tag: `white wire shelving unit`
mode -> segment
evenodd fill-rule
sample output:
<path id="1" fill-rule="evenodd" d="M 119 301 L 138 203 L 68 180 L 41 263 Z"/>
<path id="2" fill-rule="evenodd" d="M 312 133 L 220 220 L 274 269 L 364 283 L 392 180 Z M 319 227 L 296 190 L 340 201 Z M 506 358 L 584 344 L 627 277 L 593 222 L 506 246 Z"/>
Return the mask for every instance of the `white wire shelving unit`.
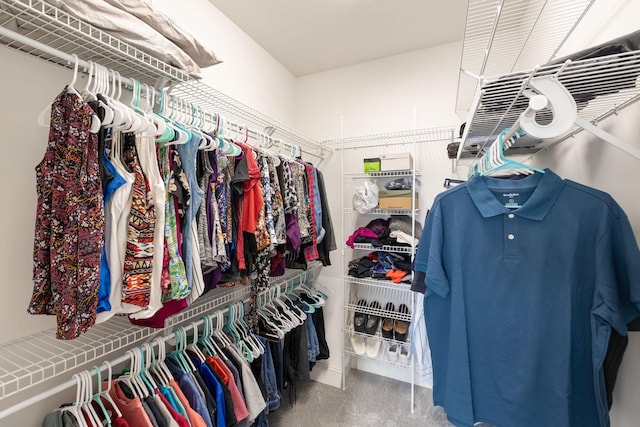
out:
<path id="1" fill-rule="evenodd" d="M 73 65 L 68 56 L 75 54 L 84 62 L 92 61 L 118 72 L 125 78 L 133 78 L 157 88 L 170 88 L 172 94 L 209 112 L 221 114 L 260 133 L 268 129 L 285 142 L 302 147 L 304 152 L 320 159 L 329 158 L 333 153 L 332 148 L 321 146 L 319 142 L 297 131 L 292 127 L 257 110 L 190 76 L 186 73 L 119 39 L 41 0 L 0 0 L 0 45 L 22 52 L 36 58 L 71 69 Z M 23 37 L 19 41 L 13 34 Z"/>
<path id="2" fill-rule="evenodd" d="M 410 235 L 415 236 L 415 223 L 420 214 L 417 197 L 419 184 L 418 177 L 427 174 L 417 165 L 422 159 L 430 161 L 438 156 L 442 147 L 453 141 L 453 127 L 438 127 L 367 135 L 327 140 L 322 142 L 323 146 L 333 147 L 340 155 L 342 176 L 342 219 L 341 234 L 345 240 L 356 227 L 358 223 L 373 215 L 386 218 L 392 215 L 405 215 L 410 217 L 413 223 Z M 354 244 L 354 250 L 342 248 L 342 270 L 345 274 L 342 279 L 344 288 L 343 321 L 344 344 L 342 357 L 343 387 L 346 382 L 346 376 L 351 368 L 362 368 L 359 362 L 367 363 L 373 361 L 388 367 L 392 366 L 408 370 L 394 372 L 406 376 L 411 388 L 411 412 L 415 407 L 415 369 L 413 357 L 409 358 L 408 364 L 389 361 L 385 356 L 384 348 L 395 341 L 378 336 L 361 336 L 369 340 L 379 340 L 383 350 L 374 358 L 355 353 L 350 338 L 360 333 L 353 331 L 353 315 L 357 311 L 410 322 L 412 316 L 384 310 L 387 302 L 394 302 L 396 309 L 401 303 L 406 305 L 411 313 L 414 309 L 412 292 L 408 283 L 396 284 L 389 280 L 377 280 L 369 278 L 358 278 L 347 275 L 348 263 L 356 251 L 368 250 L 373 251 L 388 251 L 413 256 L 416 250 L 412 247 L 386 246 L 378 248 L 368 244 Z M 352 189 L 365 179 L 374 180 L 378 185 L 398 177 L 410 179 L 412 183 L 412 201 L 410 209 L 374 209 L 364 213 L 357 212 L 352 207 L 350 198 L 353 193 Z M 363 172 L 363 159 L 394 152 L 409 152 L 413 159 L 412 167 L 407 170 L 398 170 L 367 173 Z M 379 301 L 382 309 L 356 306 L 360 298 Z M 377 371 L 384 375 L 390 375 L 390 370 Z M 403 341 L 404 346 L 411 344 Z"/>
<path id="3" fill-rule="evenodd" d="M 274 129 L 286 142 L 313 149 L 317 156 L 329 155 L 334 151 L 301 134 L 291 127 L 260 112 L 214 89 L 200 81 L 194 80 L 181 70 L 41 0 L 0 0 L 0 46 L 20 52 L 43 61 L 71 69 L 74 65 L 72 55 L 77 55 L 82 65 L 92 61 L 120 73 L 126 82 L 134 78 L 157 88 L 173 87 L 174 94 L 208 110 L 240 121 L 247 126 L 257 126 L 261 132 L 266 126 Z M 7 407 L 7 401 L 26 397 L 22 403 L 32 400 L 31 392 L 41 386 L 56 385 L 50 391 L 69 385 L 69 381 L 62 383 L 64 376 L 89 364 L 107 359 L 157 336 L 170 336 L 172 329 L 198 319 L 204 315 L 238 301 L 247 301 L 251 287 L 238 285 L 234 287 L 214 289 L 199 299 L 186 310 L 166 319 L 164 329 L 155 329 L 131 325 L 125 316 L 117 316 L 95 327 L 75 340 L 67 341 L 55 339 L 55 331 L 49 330 L 4 343 L 0 348 L 0 419 L 16 411 L 16 406 Z M 322 264 L 313 262 L 307 270 L 287 270 L 284 276 L 269 279 L 273 287 L 289 286 L 316 279 Z"/>
<path id="4" fill-rule="evenodd" d="M 493 76 L 531 69 L 554 59 L 572 32 L 596 0 L 469 0 L 468 4 L 456 104 L 456 112 L 463 117 L 470 111 L 474 94 L 477 88 L 479 79 L 485 76 Z"/>

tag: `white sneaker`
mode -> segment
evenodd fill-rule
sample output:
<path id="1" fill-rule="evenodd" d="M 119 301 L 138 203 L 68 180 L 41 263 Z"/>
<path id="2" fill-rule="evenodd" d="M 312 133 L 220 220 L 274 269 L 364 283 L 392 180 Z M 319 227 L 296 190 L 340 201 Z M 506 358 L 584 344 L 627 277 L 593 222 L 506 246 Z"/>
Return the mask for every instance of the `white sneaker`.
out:
<path id="1" fill-rule="evenodd" d="M 354 352 L 358 355 L 364 355 L 366 352 L 366 343 L 365 338 L 361 336 L 356 334 L 352 334 L 350 338 L 353 349 Z"/>
<path id="2" fill-rule="evenodd" d="M 400 345 L 398 353 L 399 353 L 399 357 L 398 355 L 399 360 L 402 364 L 409 365 L 411 356 L 408 347 L 404 345 Z"/>
<path id="3" fill-rule="evenodd" d="M 381 341 L 377 335 L 375 335 L 366 339 L 366 353 L 369 358 L 376 358 L 378 355 L 380 351 L 381 345 Z"/>
<path id="4" fill-rule="evenodd" d="M 395 343 L 390 342 L 388 345 L 387 350 L 387 359 L 391 362 L 396 363 L 398 360 L 398 353 L 399 353 L 398 349 L 398 345 Z"/>

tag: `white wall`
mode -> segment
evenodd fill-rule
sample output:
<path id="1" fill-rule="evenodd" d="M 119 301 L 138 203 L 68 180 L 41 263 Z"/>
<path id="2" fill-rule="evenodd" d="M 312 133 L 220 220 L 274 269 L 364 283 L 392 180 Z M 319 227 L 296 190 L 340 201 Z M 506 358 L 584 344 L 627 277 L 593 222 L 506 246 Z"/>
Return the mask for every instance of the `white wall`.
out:
<path id="1" fill-rule="evenodd" d="M 0 343 L 55 327 L 55 319 L 50 316 L 33 316 L 26 313 L 32 290 L 32 257 L 36 199 L 34 166 L 42 159 L 46 145 L 48 129 L 36 126 L 36 117 L 55 97 L 71 79 L 71 71 L 39 61 L 4 47 L 0 47 L 0 91 L 3 101 L 0 105 L 0 126 L 3 130 L 2 147 L 3 153 L 0 170 L 0 180 L 4 183 L 0 195 L 3 201 L 0 216 L 3 233 L 0 243 L 0 269 L 3 273 L 0 282 Z M 205 79 L 208 84 L 264 113 L 287 123 L 294 123 L 295 77 L 216 9 L 207 0 L 191 0 L 187 2 L 155 1 L 155 6 L 171 15 L 185 28 L 204 42 L 211 45 L 225 63 L 205 70 Z M 27 410 L 0 421 L 1 426 L 36 426 L 41 424 L 44 414 L 70 397 L 62 394 L 56 398 L 31 407 Z M 0 402 L 1 409 L 17 399 Z M 70 374 L 60 380 L 70 379 Z"/>
<path id="2" fill-rule="evenodd" d="M 459 64 L 462 45 L 458 42 L 354 65 L 298 78 L 298 85 L 296 97 L 296 125 L 299 130 L 319 140 L 414 129 L 414 106 L 416 111 L 415 129 L 454 125 L 458 120 L 454 113 Z M 341 136 L 341 117 L 344 117 L 344 134 Z"/>
<path id="3" fill-rule="evenodd" d="M 223 63 L 203 70 L 204 80 L 212 87 L 250 106 L 255 109 L 287 124 L 293 125 L 295 118 L 295 91 L 296 77 L 277 61 L 252 39 L 207 0 L 185 0 L 181 1 L 165 0 L 155 0 L 152 5 L 169 16 L 182 27 L 203 43 L 212 47 Z"/>

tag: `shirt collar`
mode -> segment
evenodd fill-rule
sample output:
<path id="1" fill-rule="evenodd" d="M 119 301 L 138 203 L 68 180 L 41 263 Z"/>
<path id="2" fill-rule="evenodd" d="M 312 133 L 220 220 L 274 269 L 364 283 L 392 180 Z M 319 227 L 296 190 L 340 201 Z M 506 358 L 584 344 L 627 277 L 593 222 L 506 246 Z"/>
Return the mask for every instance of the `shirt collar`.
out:
<path id="1" fill-rule="evenodd" d="M 513 213 L 518 216 L 533 220 L 542 221 L 557 199 L 564 185 L 564 180 L 547 168 L 544 174 L 536 173 L 519 180 L 508 180 L 483 176 L 474 176 L 467 184 L 467 189 L 473 201 L 483 217 L 487 218 L 507 213 Z M 504 206 L 494 195 L 490 189 L 500 189 L 511 190 L 535 187 L 535 190 L 523 206 L 517 209 L 511 209 Z"/>

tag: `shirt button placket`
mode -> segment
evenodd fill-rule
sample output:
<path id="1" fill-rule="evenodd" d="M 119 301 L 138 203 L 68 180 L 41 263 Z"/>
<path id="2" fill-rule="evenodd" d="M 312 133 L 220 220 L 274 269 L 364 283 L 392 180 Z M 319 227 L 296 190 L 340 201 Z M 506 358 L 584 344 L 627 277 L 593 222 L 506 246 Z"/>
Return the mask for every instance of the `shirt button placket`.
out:
<path id="1" fill-rule="evenodd" d="M 514 213 L 509 213 L 504 216 L 504 237 L 505 257 L 510 258 L 517 258 L 517 253 L 518 240 L 517 225 L 518 220 Z"/>

